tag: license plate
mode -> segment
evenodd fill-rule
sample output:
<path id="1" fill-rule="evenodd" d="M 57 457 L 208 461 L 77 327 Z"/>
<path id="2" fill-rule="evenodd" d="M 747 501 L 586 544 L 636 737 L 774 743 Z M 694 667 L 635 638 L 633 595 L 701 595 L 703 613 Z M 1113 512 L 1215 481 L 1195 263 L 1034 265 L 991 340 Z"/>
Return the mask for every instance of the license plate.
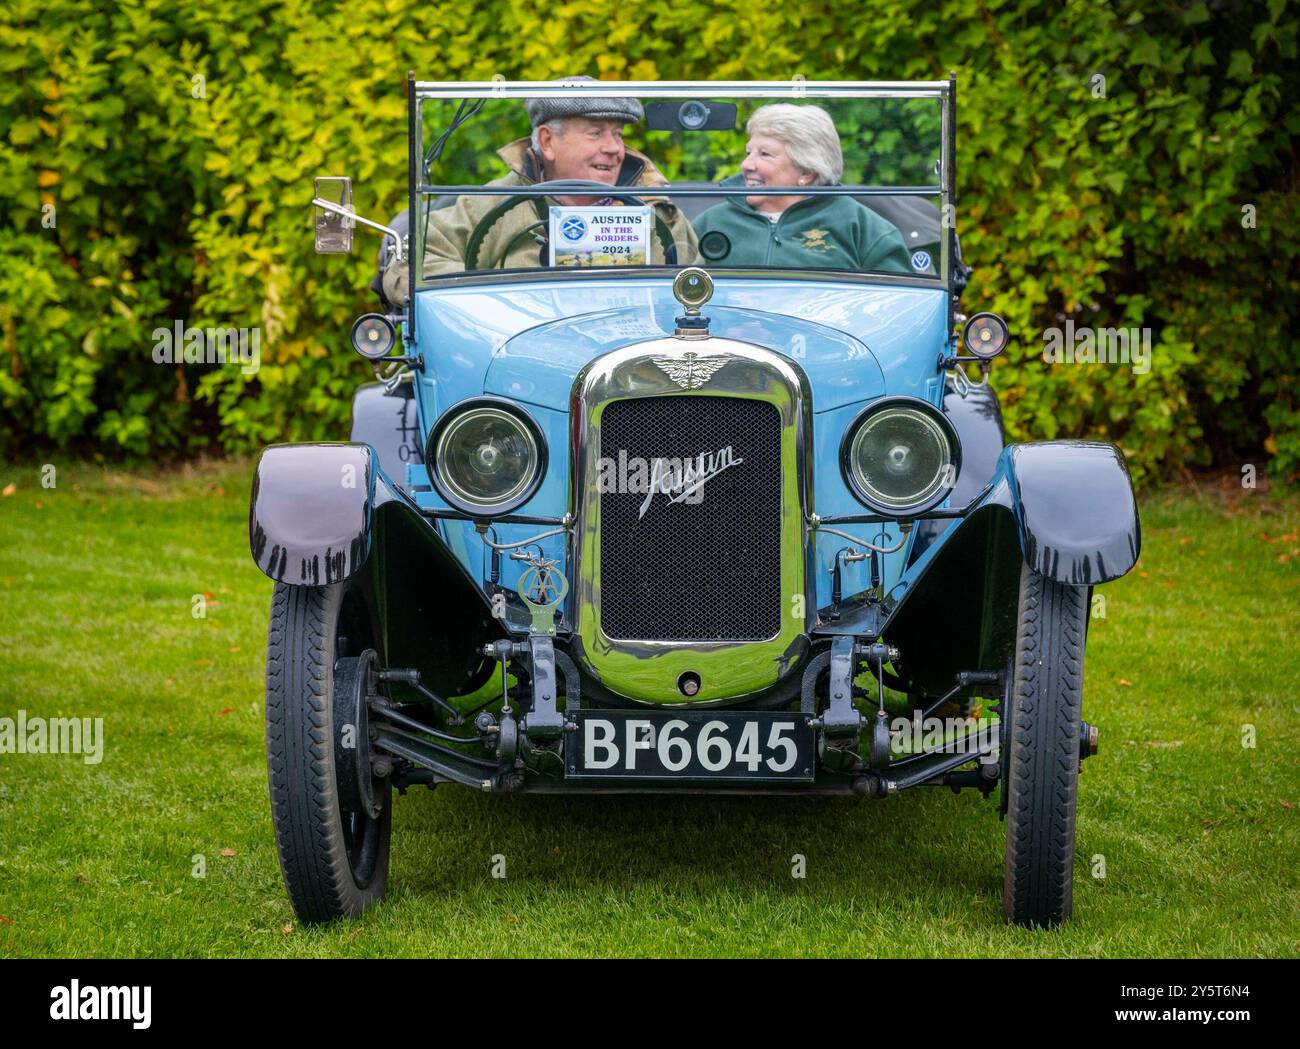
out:
<path id="1" fill-rule="evenodd" d="M 566 737 L 566 777 L 580 779 L 813 781 L 815 742 L 809 714 L 766 712 L 687 711 L 618 711 L 586 710 L 574 714 L 579 729 Z"/>

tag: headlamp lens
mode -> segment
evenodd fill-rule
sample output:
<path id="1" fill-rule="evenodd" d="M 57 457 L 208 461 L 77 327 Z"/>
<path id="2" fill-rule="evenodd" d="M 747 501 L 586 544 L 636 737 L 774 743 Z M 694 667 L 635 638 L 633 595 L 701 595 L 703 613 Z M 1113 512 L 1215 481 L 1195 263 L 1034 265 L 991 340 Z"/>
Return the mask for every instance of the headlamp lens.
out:
<path id="1" fill-rule="evenodd" d="M 858 427 L 850 442 L 848 464 L 854 480 L 862 493 L 883 509 L 905 513 L 933 502 L 936 495 L 955 484 L 954 454 L 948 435 L 942 425 L 923 410 L 895 405 L 868 415 Z"/>
<path id="2" fill-rule="evenodd" d="M 437 443 L 434 466 L 443 484 L 464 509 L 488 512 L 497 510 L 524 495 L 535 480 L 540 465 L 538 444 L 530 428 L 512 413 L 493 407 L 480 407 L 467 410 L 446 424 Z"/>

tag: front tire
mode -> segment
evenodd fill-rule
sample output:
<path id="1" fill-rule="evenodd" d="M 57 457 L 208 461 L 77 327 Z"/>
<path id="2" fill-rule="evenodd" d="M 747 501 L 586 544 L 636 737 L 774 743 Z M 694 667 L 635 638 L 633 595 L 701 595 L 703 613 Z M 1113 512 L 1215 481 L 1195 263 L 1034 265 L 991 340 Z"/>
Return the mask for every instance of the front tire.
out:
<path id="1" fill-rule="evenodd" d="M 358 915 L 384 897 L 387 884 L 391 830 L 391 787 L 387 780 L 373 782 L 379 815 L 347 809 L 341 801 L 335 761 L 335 666 L 338 659 L 354 656 L 365 646 L 364 623 L 354 591 L 349 594 L 342 583 L 321 587 L 276 584 L 272 595 L 266 677 L 267 758 L 271 806 L 280 861 L 291 903 L 300 920 L 309 925 Z M 369 739 L 357 739 L 355 745 L 368 751 Z"/>
<path id="2" fill-rule="evenodd" d="M 1071 912 L 1085 631 L 1087 624 L 1087 588 L 1058 583 L 1022 565 L 1016 639 L 1008 716 L 1008 774 L 1004 783 L 1007 805 L 1007 833 L 1003 899 L 1005 920 L 1016 925 L 1054 927 L 1067 920 Z"/>

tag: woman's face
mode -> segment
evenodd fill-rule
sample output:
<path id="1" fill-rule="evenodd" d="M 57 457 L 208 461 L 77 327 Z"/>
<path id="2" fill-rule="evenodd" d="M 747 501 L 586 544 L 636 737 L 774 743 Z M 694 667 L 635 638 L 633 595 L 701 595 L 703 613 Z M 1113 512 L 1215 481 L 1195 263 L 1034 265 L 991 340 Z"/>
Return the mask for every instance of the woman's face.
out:
<path id="1" fill-rule="evenodd" d="M 811 178 L 799 170 L 790 160 L 784 145 L 780 140 L 766 135 L 756 134 L 751 136 L 746 146 L 746 154 L 741 169 L 747 186 L 786 186 L 807 185 L 811 183 Z M 780 211 L 799 198 L 757 195 L 745 198 L 750 205 L 760 211 Z"/>

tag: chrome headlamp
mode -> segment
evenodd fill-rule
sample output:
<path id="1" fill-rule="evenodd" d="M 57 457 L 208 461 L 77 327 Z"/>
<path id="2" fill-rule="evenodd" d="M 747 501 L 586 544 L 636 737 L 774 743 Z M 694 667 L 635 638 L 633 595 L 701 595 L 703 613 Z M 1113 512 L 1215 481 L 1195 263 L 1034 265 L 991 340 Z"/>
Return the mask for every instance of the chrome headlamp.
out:
<path id="1" fill-rule="evenodd" d="M 955 485 L 960 465 L 960 442 L 951 421 L 930 403 L 913 397 L 899 396 L 880 400 L 863 411 L 845 433 L 841 448 L 841 466 L 846 482 L 860 501 L 881 515 L 904 518 L 926 512 L 947 497 Z"/>
<path id="2" fill-rule="evenodd" d="M 528 500 L 539 486 L 546 468 L 546 448 L 542 432 L 532 418 L 512 402 L 490 398 L 480 398 L 460 404 L 443 415 L 430 433 L 426 459 L 435 488 L 448 504 L 474 517 L 487 518 L 505 515 Z"/>

